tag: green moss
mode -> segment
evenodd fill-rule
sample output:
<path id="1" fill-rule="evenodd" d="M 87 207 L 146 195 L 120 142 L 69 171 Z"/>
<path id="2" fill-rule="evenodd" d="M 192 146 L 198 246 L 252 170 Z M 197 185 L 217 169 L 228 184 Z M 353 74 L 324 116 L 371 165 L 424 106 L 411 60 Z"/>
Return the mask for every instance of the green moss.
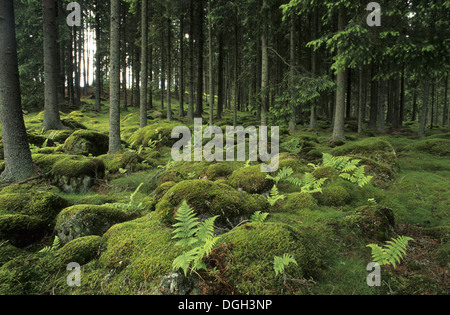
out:
<path id="1" fill-rule="evenodd" d="M 138 130 L 133 134 L 126 140 L 132 147 L 136 149 L 141 146 L 147 147 L 150 141 L 160 141 L 159 144 L 161 146 L 172 146 L 179 139 L 172 139 L 171 134 L 173 129 L 179 125 L 175 123 L 160 122 L 160 123 L 153 124 Z"/>
<path id="2" fill-rule="evenodd" d="M 136 220 L 116 225 L 109 230 L 103 237 L 103 241 L 102 254 L 99 261 L 103 268 L 114 269 L 122 272 L 119 277 L 124 278 L 128 277 L 137 282 L 142 282 L 149 281 L 156 277 L 157 278 L 171 271 L 173 260 L 181 253 L 181 249 L 175 246 L 171 230 L 163 226 L 157 221 L 144 217 Z"/>
<path id="3" fill-rule="evenodd" d="M 233 174 L 229 177 L 228 182 L 232 187 L 236 188 L 240 188 L 245 191 L 249 193 L 261 193 L 270 190 L 273 186 L 273 181 L 266 178 L 267 173 L 261 172 L 260 165 L 255 165 L 253 166 L 244 167 L 233 172 Z"/>
<path id="4" fill-rule="evenodd" d="M 14 246 L 22 248 L 31 244 L 41 239 L 44 235 L 48 229 L 48 225 L 42 220 L 38 218 L 31 216 L 19 214 L 13 214 L 9 215 L 0 215 L 0 242 L 6 240 L 10 242 Z"/>
<path id="5" fill-rule="evenodd" d="M 62 209 L 68 206 L 68 202 L 66 200 L 55 194 L 50 192 L 36 191 L 26 193 L 22 193 L 0 194 L 0 213 L 17 214 L 28 215 L 36 217 L 50 224 Z"/>
<path id="6" fill-rule="evenodd" d="M 316 207 L 317 206 L 317 202 L 312 195 L 307 193 L 298 192 L 296 193 L 291 193 L 287 195 L 287 197 L 283 203 L 281 210 L 281 211 L 286 212 L 294 212 L 298 210 L 299 209 L 312 209 Z"/>
<path id="7" fill-rule="evenodd" d="M 78 154 L 87 156 L 91 154 L 94 156 L 98 156 L 103 155 L 108 153 L 109 145 L 109 137 L 104 134 L 89 130 L 78 130 L 69 136 L 65 142 L 63 147 L 63 151 L 70 154 Z"/>
<path id="8" fill-rule="evenodd" d="M 328 179 L 326 182 L 326 183 L 332 181 L 337 180 L 335 179 L 339 178 L 339 172 L 335 169 L 331 167 L 321 166 L 317 167 L 312 173 L 313 176 L 317 179 L 327 178 Z"/>
<path id="9" fill-rule="evenodd" d="M 357 189 L 356 185 L 351 184 L 340 179 L 339 179 L 334 182 L 323 187 L 322 189 L 322 193 L 315 193 L 314 196 L 318 201 L 319 205 L 337 207 L 341 207 L 349 204 L 356 199 L 352 191 L 352 190 Z"/>
<path id="10" fill-rule="evenodd" d="M 84 205 L 77 205 L 65 209 L 59 213 L 56 223 L 55 230 L 62 243 L 67 243 L 82 236 L 96 235 L 101 236 L 113 225 L 132 219 L 133 217 L 120 210 L 110 206 Z"/>
<path id="11" fill-rule="evenodd" d="M 76 239 L 68 243 L 58 250 L 57 254 L 65 265 L 72 262 L 76 262 L 81 265 L 83 265 L 96 258 L 97 258 L 100 252 L 101 242 L 101 236 L 84 236 Z"/>
<path id="12" fill-rule="evenodd" d="M 106 170 L 111 174 L 118 173 L 120 169 L 125 169 L 131 172 L 142 170 L 144 166 L 140 164 L 143 160 L 136 152 L 128 151 L 120 151 L 113 155 L 103 155 L 98 157 L 105 165 Z"/>
<path id="13" fill-rule="evenodd" d="M 383 138 L 365 138 L 365 139 L 358 141 L 349 142 L 339 147 L 332 149 L 330 153 L 335 156 L 343 156 L 354 155 L 367 157 L 373 160 L 387 164 L 393 167 L 397 167 L 397 156 L 396 152 L 390 142 L 389 142 Z"/>
<path id="14" fill-rule="evenodd" d="M 268 208 L 268 206 L 262 209 L 260 207 L 262 204 L 262 199 L 257 199 L 251 195 L 244 192 L 239 192 L 227 185 L 217 183 L 206 180 L 190 180 L 180 182 L 168 190 L 162 199 L 156 206 L 155 215 L 165 222 L 173 222 L 176 209 L 185 199 L 198 215 L 214 216 L 219 215 L 220 217 L 217 222 L 225 223 L 227 219 L 232 220 L 242 216 L 248 216 L 257 211 L 262 211 Z"/>
<path id="15" fill-rule="evenodd" d="M 64 176 L 70 178 L 78 178 L 83 176 L 87 176 L 93 178 L 102 178 L 104 174 L 105 170 L 105 166 L 102 160 L 94 158 L 90 158 L 82 156 L 72 156 L 65 159 L 58 159 L 54 164 L 51 171 L 53 176 Z"/>
<path id="16" fill-rule="evenodd" d="M 26 251 L 22 249 L 16 247 L 12 245 L 7 241 L 0 241 L 0 267 L 2 266 L 9 261 L 15 258 L 23 255 L 26 254 Z"/>
<path id="17" fill-rule="evenodd" d="M 184 180 L 185 179 L 183 175 L 179 172 L 176 170 L 171 170 L 173 169 L 166 171 L 159 175 L 157 183 L 158 185 L 159 186 L 167 182 L 173 182 L 178 183 Z"/>
<path id="18" fill-rule="evenodd" d="M 417 141 L 412 144 L 408 145 L 404 150 L 411 151 L 416 151 L 438 156 L 450 156 L 450 140 L 437 138 L 433 139 L 427 138 L 429 139 L 425 139 Z"/>
<path id="19" fill-rule="evenodd" d="M 233 168 L 228 164 L 224 163 L 216 163 L 209 166 L 208 167 L 205 172 L 205 176 L 210 180 L 215 180 L 219 178 L 223 178 L 227 177 L 233 172 Z"/>
<path id="20" fill-rule="evenodd" d="M 327 243 L 326 236 L 322 233 L 309 229 L 294 228 L 288 225 L 280 223 L 258 223 L 241 226 L 221 237 L 221 243 L 231 244 L 231 253 L 225 258 L 228 263 L 226 277 L 230 284 L 242 294 L 254 294 L 259 295 L 280 294 L 283 287 L 282 279 L 276 277 L 273 267 L 274 256 L 293 255 L 299 266 L 291 264 L 286 269 L 287 274 L 294 279 L 307 279 L 320 277 L 324 266 L 324 248 Z M 298 286 L 293 282 L 288 283 L 298 290 Z"/>

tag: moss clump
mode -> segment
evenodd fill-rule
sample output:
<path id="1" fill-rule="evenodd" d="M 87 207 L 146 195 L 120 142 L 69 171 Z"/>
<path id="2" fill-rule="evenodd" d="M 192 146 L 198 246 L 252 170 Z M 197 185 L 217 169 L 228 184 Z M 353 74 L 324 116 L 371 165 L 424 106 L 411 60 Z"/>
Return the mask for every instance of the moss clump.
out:
<path id="1" fill-rule="evenodd" d="M 94 236 L 87 236 L 78 238 L 68 243 L 58 250 L 57 254 L 64 264 L 67 264 L 71 262 L 76 262 L 81 265 L 83 265 L 94 259 L 98 257 L 100 251 L 101 243 L 101 237 L 93 235 Z"/>
<path id="2" fill-rule="evenodd" d="M 208 167 L 205 172 L 205 176 L 210 180 L 215 180 L 221 178 L 225 178 L 229 176 L 233 171 L 233 169 L 230 165 L 223 163 L 216 163 L 209 166 Z"/>
<path id="3" fill-rule="evenodd" d="M 160 122 L 160 123 L 153 124 L 138 130 L 127 139 L 127 143 L 129 143 L 132 147 L 136 149 L 141 146 L 147 147 L 150 142 L 158 142 L 158 146 L 172 146 L 179 139 L 172 139 L 171 134 L 173 129 L 179 125 L 175 123 Z"/>
<path id="4" fill-rule="evenodd" d="M 326 182 L 332 181 L 336 180 L 339 176 L 339 172 L 335 169 L 331 167 L 323 166 L 319 166 L 319 167 L 315 169 L 312 173 L 313 176 L 317 179 L 327 178 L 328 179 Z"/>
<path id="5" fill-rule="evenodd" d="M 414 151 L 426 153 L 437 156 L 450 156 L 450 140 L 444 139 L 434 138 L 436 139 L 427 139 L 416 141 L 416 142 L 405 147 L 405 151 Z"/>
<path id="6" fill-rule="evenodd" d="M 359 141 L 349 142 L 339 147 L 332 149 L 330 153 L 335 156 L 346 156 L 350 155 L 363 156 L 371 159 L 375 161 L 384 163 L 389 165 L 394 168 L 397 167 L 397 155 L 391 143 L 386 140 L 382 138 L 366 138 Z"/>
<path id="7" fill-rule="evenodd" d="M 368 241 L 374 241 L 385 242 L 391 239 L 394 235 L 395 219 L 393 211 L 389 208 L 378 206 L 366 206 L 358 209 L 341 220 L 342 226 Z"/>
<path id="8" fill-rule="evenodd" d="M 311 194 L 299 192 L 297 193 L 291 193 L 287 195 L 287 197 L 283 203 L 281 210 L 281 211 L 286 212 L 295 212 L 299 209 L 312 209 L 317 206 L 317 202 Z"/>
<path id="9" fill-rule="evenodd" d="M 325 247 L 328 241 L 323 233 L 309 229 L 294 228 L 286 224 L 280 223 L 257 223 L 241 226 L 221 237 L 221 243 L 231 244 L 231 252 L 227 258 L 229 262 L 226 277 L 229 283 L 242 294 L 268 295 L 281 293 L 283 286 L 282 279 L 276 277 L 273 267 L 274 256 L 282 257 L 284 254 L 293 255 L 299 266 L 292 264 L 285 269 L 288 275 L 295 279 L 315 279 L 321 275 L 324 267 Z M 288 283 L 294 288 L 299 289 L 294 281 Z"/>
<path id="10" fill-rule="evenodd" d="M 144 217 L 139 219 L 116 225 L 109 230 L 103 237 L 102 253 L 99 262 L 103 268 L 114 269 L 122 273 L 117 277 L 130 278 L 136 282 L 143 282 L 152 280 L 158 278 L 171 271 L 173 261 L 177 256 L 181 254 L 181 248 L 175 246 L 175 242 L 172 238 L 172 230 L 163 226 L 158 222 L 147 217 Z"/>
<path id="11" fill-rule="evenodd" d="M 269 208 L 267 201 L 263 204 L 263 200 L 244 192 L 239 192 L 227 185 L 221 184 L 206 180 L 190 180 L 180 182 L 168 190 L 157 205 L 155 210 L 156 216 L 164 222 L 173 222 L 176 209 L 185 199 L 198 215 L 207 216 L 214 216 L 219 215 L 218 223 L 223 223 L 237 219 L 242 216 L 248 216 L 257 211 L 262 211 Z"/>
<path id="12" fill-rule="evenodd" d="M 12 214 L 10 215 L 0 215 L 0 241 L 8 240 L 13 246 L 21 248 L 25 247 L 41 239 L 45 234 L 48 229 L 48 225 L 42 220 L 38 218 L 32 216 L 19 214 Z"/>
<path id="13" fill-rule="evenodd" d="M 186 179 L 184 177 L 179 171 L 175 170 L 169 170 L 164 172 L 158 177 L 157 185 L 159 186 L 167 182 L 173 182 L 178 183 Z"/>
<path id="14" fill-rule="evenodd" d="M 25 254 L 26 252 L 25 250 L 18 248 L 12 245 L 5 241 L 0 241 L 0 267 L 2 266 L 9 261 L 15 258 Z"/>
<path id="15" fill-rule="evenodd" d="M 124 212 L 111 206 L 85 205 L 77 205 L 65 209 L 58 215 L 55 228 L 55 231 L 62 243 L 67 243 L 82 236 L 96 235 L 101 236 L 113 225 L 132 219 L 132 217 Z"/>
<path id="16" fill-rule="evenodd" d="M 232 187 L 236 188 L 240 188 L 246 192 L 254 194 L 258 193 L 262 193 L 269 190 L 273 187 L 274 182 L 271 180 L 266 178 L 267 173 L 261 172 L 260 165 L 255 165 L 253 166 L 244 167 L 233 172 L 233 174 L 229 177 L 228 182 Z"/>
<path id="17" fill-rule="evenodd" d="M 98 157 L 101 159 L 105 165 L 105 169 L 111 174 L 118 173 L 120 169 L 124 169 L 128 170 L 132 172 L 142 170 L 144 167 L 140 163 L 144 160 L 136 152 L 128 151 L 118 152 L 113 155 L 103 155 Z"/>
<path id="18" fill-rule="evenodd" d="M 351 192 L 351 189 L 356 189 L 356 186 L 350 187 L 349 183 L 339 179 L 332 183 L 323 187 L 322 189 L 322 193 L 315 193 L 314 196 L 318 201 L 319 205 L 337 207 L 341 207 L 349 204 L 355 199 Z"/>
<path id="19" fill-rule="evenodd" d="M 91 154 L 94 156 L 98 156 L 103 155 L 108 153 L 109 145 L 109 139 L 107 135 L 89 130 L 78 130 L 71 134 L 66 140 L 62 149 L 65 152 L 71 154 L 78 154 L 87 156 Z"/>
<path id="20" fill-rule="evenodd" d="M 0 194 L 0 214 L 14 214 L 29 215 L 38 218 L 43 221 L 51 224 L 62 209 L 68 206 L 68 202 L 66 200 L 55 194 L 50 192 L 34 191 L 35 192 L 23 193 Z"/>

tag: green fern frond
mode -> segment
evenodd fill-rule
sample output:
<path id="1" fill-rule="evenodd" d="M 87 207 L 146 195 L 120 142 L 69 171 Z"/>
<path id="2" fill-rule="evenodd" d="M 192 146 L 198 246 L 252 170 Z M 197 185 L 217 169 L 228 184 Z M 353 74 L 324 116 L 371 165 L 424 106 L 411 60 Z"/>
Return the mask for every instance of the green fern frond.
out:
<path id="1" fill-rule="evenodd" d="M 278 189 L 276 185 L 275 184 L 272 188 L 270 193 L 268 197 L 267 195 L 267 199 L 270 205 L 273 206 L 275 205 L 278 200 L 282 200 L 286 197 L 284 195 L 280 195 Z"/>
<path id="2" fill-rule="evenodd" d="M 46 253 L 57 250 L 60 246 L 60 240 L 58 236 L 55 236 L 55 238 L 53 242 L 52 246 L 47 246 L 43 248 L 43 249 L 38 252 L 40 253 Z"/>
<path id="3" fill-rule="evenodd" d="M 273 262 L 275 274 L 277 277 L 279 274 L 283 274 L 285 269 L 290 263 L 295 263 L 293 264 L 298 265 L 296 261 L 292 255 L 290 255 L 284 254 L 283 257 L 274 256 L 274 260 Z"/>
<path id="4" fill-rule="evenodd" d="M 372 260 L 382 266 L 383 265 L 391 265 L 395 268 L 401 261 L 406 253 L 406 248 L 409 241 L 413 241 L 413 239 L 405 236 L 400 236 L 402 237 L 385 242 L 389 245 L 385 245 L 383 248 L 376 244 L 370 244 L 366 246 L 372 249 Z"/>
<path id="5" fill-rule="evenodd" d="M 265 221 L 269 214 L 270 213 L 263 213 L 260 211 L 256 211 L 250 218 L 250 222 L 253 223 L 261 223 Z"/>

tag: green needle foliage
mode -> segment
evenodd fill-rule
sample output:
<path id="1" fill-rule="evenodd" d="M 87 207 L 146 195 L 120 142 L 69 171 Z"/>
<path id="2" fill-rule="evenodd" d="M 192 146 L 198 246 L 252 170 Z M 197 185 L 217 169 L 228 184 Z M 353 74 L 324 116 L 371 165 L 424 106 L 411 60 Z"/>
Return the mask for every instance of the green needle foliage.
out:
<path id="1" fill-rule="evenodd" d="M 381 247 L 376 244 L 370 244 L 366 246 L 372 249 L 372 255 L 373 261 L 377 263 L 381 266 L 386 265 L 392 265 L 395 269 L 398 262 L 399 264 L 403 258 L 403 255 L 406 255 L 406 248 L 409 241 L 414 241 L 411 237 L 401 236 L 396 239 L 392 239 L 392 241 L 387 241 L 387 245 Z"/>
<path id="2" fill-rule="evenodd" d="M 172 266 L 174 270 L 179 270 L 181 267 L 186 277 L 190 268 L 191 273 L 201 269 L 206 269 L 206 265 L 201 261 L 210 254 L 219 238 L 214 237 L 214 223 L 218 216 L 212 217 L 207 219 L 203 222 L 199 222 L 194 211 L 189 206 L 186 201 L 183 201 L 175 218 L 178 222 L 173 226 L 176 228 L 173 232 L 173 239 L 178 239 L 176 245 L 187 250 L 174 259 Z"/>

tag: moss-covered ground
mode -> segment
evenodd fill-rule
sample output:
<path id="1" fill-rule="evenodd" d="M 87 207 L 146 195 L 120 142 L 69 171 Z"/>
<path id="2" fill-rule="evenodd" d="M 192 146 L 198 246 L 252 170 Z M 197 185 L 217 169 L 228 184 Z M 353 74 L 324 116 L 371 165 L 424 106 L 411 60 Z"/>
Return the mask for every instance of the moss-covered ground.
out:
<path id="1" fill-rule="evenodd" d="M 301 178 L 308 171 L 318 178 L 327 178 L 321 192 L 307 193 L 291 182 L 280 179 L 276 186 L 283 197 L 271 206 L 267 198 L 275 182 L 260 171 L 261 162 L 175 162 L 171 160 L 171 130 L 178 125 L 194 126 L 187 118 L 175 116 L 175 122 L 166 122 L 162 108 L 149 109 L 149 126 L 139 131 L 139 108 L 122 111 L 122 130 L 123 150 L 113 156 L 107 155 L 108 104 L 104 104 L 100 113 L 93 111 L 93 101 L 85 99 L 82 106 L 61 112 L 68 130 L 43 133 L 41 129 L 43 113 L 31 113 L 25 116 L 27 129 L 33 142 L 31 148 L 39 176 L 21 185 L 0 184 L 0 294 L 163 294 L 177 292 L 196 294 L 368 294 L 448 294 L 449 249 L 450 165 L 448 129 L 429 130 L 426 139 L 416 137 L 417 124 L 411 122 L 399 132 L 357 134 L 347 129 L 347 142 L 339 147 L 329 143 L 331 131 L 325 122 L 318 131 L 300 126 L 295 133 L 281 127 L 280 168 L 291 167 L 294 177 Z M 185 291 L 164 285 L 172 271 L 172 261 L 184 251 L 174 243 L 172 226 L 179 204 L 185 199 L 201 219 L 219 214 L 215 231 L 219 238 L 213 251 L 204 261 L 208 269 L 191 275 Z M 366 282 L 368 265 L 372 260 L 368 243 L 382 244 L 399 235 L 412 237 L 404 259 L 397 267 L 382 266 L 382 287 L 369 287 Z M 360 159 L 367 175 L 373 176 L 371 182 L 363 187 L 342 179 L 335 170 L 320 166 L 323 153 Z M 51 246 L 54 239 L 63 230 L 60 226 L 69 227 L 79 236 L 48 252 L 39 252 L 46 246 Z M 76 261 L 81 267 L 81 287 L 71 287 L 66 284 L 67 265 Z M 281 275 L 276 276 L 273 265 L 274 256 L 292 255 L 298 264 L 289 264 Z M 238 123 L 244 127 L 259 124 L 251 113 L 238 113 Z M 214 121 L 222 129 L 232 124 L 232 110 L 226 110 L 222 119 Z M 270 214 L 263 223 L 250 223 L 250 217 L 256 211 Z M 63 218 L 74 209 L 84 210 L 77 220 Z M 108 215 L 99 216 L 99 209 L 109 209 Z M 177 101 L 173 100 L 173 112 L 178 113 Z M 209 120 L 205 111 L 204 124 Z"/>

